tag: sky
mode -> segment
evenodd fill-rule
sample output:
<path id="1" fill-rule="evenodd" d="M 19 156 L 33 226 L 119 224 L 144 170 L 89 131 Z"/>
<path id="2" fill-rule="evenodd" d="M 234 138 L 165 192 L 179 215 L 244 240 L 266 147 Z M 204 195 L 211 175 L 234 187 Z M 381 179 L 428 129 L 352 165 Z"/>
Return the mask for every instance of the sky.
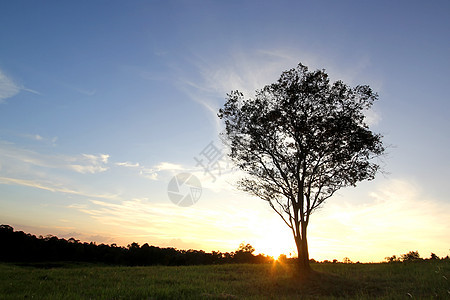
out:
<path id="1" fill-rule="evenodd" d="M 317 260 L 349 258 L 353 261 L 370 262 L 383 261 L 385 257 L 417 250 L 424 258 L 435 252 L 440 257 L 450 255 L 450 199 L 447 185 L 450 177 L 448 150 L 450 146 L 449 89 L 450 83 L 450 1 L 169 1 L 0 1 L 0 223 L 37 235 L 49 235 L 125 246 L 134 242 L 181 249 L 233 251 L 243 242 L 252 244 L 257 252 L 277 256 L 282 253 L 294 256 L 295 246 L 290 231 L 265 202 L 238 190 L 235 183 L 241 175 L 225 158 L 226 147 L 218 137 L 223 127 L 216 112 L 224 103 L 228 92 L 238 89 L 251 98 L 255 91 L 277 80 L 282 72 L 303 63 L 312 70 L 325 69 L 333 81 L 341 80 L 350 85 L 369 84 L 380 96 L 367 116 L 372 131 L 383 134 L 388 154 L 380 161 L 383 171 L 374 180 L 341 190 L 312 215 L 308 229 L 310 257 Z M 179 180 L 180 190 L 174 192 L 176 174 L 193 174 L 201 186 L 189 206 L 177 205 L 169 195 L 192 195 Z"/>

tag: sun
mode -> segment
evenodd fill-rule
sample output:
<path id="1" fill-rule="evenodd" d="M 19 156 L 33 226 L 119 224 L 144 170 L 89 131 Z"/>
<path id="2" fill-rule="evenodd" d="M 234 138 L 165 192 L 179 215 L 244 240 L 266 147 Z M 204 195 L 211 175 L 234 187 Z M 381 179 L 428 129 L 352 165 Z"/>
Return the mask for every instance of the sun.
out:
<path id="1" fill-rule="evenodd" d="M 288 258 L 296 255 L 295 245 L 293 241 L 293 237 L 285 230 L 281 231 L 270 230 L 267 234 L 265 239 L 259 239 L 255 241 L 254 246 L 257 253 L 268 255 L 276 259 L 282 254 L 285 254 Z"/>

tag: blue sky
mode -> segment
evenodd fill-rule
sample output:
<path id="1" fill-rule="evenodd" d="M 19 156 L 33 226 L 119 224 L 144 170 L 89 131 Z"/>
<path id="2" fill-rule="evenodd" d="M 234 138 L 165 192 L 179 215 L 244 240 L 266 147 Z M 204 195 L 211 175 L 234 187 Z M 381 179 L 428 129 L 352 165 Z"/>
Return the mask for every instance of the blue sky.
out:
<path id="1" fill-rule="evenodd" d="M 194 161 L 211 141 L 222 150 L 218 134 L 223 129 L 215 114 L 230 90 L 240 89 L 250 96 L 254 90 L 275 81 L 283 71 L 301 62 L 313 69 L 325 68 L 333 80 L 340 79 L 351 85 L 368 84 L 379 93 L 380 99 L 368 116 L 372 129 L 384 135 L 389 152 L 382 163 L 387 174 L 354 188 L 344 189 L 312 217 L 310 228 L 311 256 L 317 259 L 349 258 L 356 261 L 381 261 L 385 256 L 417 250 L 425 257 L 432 251 L 441 256 L 449 255 L 450 203 L 447 182 L 450 177 L 448 151 L 450 140 L 447 131 L 450 127 L 448 94 L 450 63 L 449 19 L 450 4 L 446 1 L 423 2 L 419 1 L 314 1 L 82 1 L 70 2 L 3 1 L 0 9 L 0 222 L 36 234 L 49 234 L 125 245 L 134 241 L 180 248 L 232 251 L 243 241 L 252 243 L 258 251 L 273 254 L 292 252 L 294 244 L 288 230 L 264 202 L 237 191 L 233 186 L 239 172 L 223 172 L 215 180 Z M 167 196 L 167 184 L 179 172 L 191 172 L 199 178 L 203 187 L 202 196 L 195 205 L 185 208 L 174 205 Z"/>

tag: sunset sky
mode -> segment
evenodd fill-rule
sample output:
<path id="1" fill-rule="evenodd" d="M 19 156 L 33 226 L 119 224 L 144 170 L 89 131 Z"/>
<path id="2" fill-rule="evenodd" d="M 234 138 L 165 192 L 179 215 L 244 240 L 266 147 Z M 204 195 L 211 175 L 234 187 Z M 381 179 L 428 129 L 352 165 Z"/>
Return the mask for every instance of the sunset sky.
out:
<path id="1" fill-rule="evenodd" d="M 384 257 L 416 250 L 424 257 L 450 255 L 450 204 L 449 179 L 450 117 L 450 1 L 94 1 L 0 1 L 0 223 L 38 235 L 52 234 L 60 237 L 124 245 L 134 242 L 184 249 L 234 251 L 241 242 L 250 243 L 260 252 L 273 255 L 294 253 L 295 246 L 290 231 L 264 201 L 252 197 L 236 189 L 235 182 L 241 175 L 222 159 L 209 174 L 197 161 L 209 147 L 225 152 L 218 134 L 224 129 L 216 114 L 225 101 L 226 93 L 238 89 L 250 97 L 254 91 L 277 80 L 281 73 L 301 62 L 311 69 L 326 69 L 332 80 L 342 80 L 349 85 L 368 84 L 379 93 L 379 100 L 366 117 L 373 131 L 383 134 L 389 152 L 380 162 L 385 172 L 372 181 L 341 190 L 311 217 L 309 232 L 310 257 L 320 260 L 349 257 L 353 261 L 383 261 Z M 192 173 L 201 181 L 202 192 L 198 202 L 188 207 L 176 206 L 168 197 L 168 183 L 178 173 Z"/>

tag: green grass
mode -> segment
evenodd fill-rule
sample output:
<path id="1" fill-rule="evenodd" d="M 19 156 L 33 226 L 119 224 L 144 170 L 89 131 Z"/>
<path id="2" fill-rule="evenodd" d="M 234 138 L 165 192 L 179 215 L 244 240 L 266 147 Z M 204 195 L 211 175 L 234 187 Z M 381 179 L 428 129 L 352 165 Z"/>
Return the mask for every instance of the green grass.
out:
<path id="1" fill-rule="evenodd" d="M 163 266 L 139 267 L 118 267 L 91 265 L 52 264 L 47 270 L 44 265 L 26 265 L 0 264 L 0 299 L 161 299 L 290 299 L 294 298 L 311 299 L 323 298 L 328 299 L 344 298 L 364 299 L 369 298 L 392 299 L 450 299 L 450 263 L 446 261 L 401 264 L 313 264 L 313 268 L 319 272 L 313 279 L 301 282 L 294 276 L 290 266 L 277 264 L 273 265 L 227 265 L 171 267 Z"/>

